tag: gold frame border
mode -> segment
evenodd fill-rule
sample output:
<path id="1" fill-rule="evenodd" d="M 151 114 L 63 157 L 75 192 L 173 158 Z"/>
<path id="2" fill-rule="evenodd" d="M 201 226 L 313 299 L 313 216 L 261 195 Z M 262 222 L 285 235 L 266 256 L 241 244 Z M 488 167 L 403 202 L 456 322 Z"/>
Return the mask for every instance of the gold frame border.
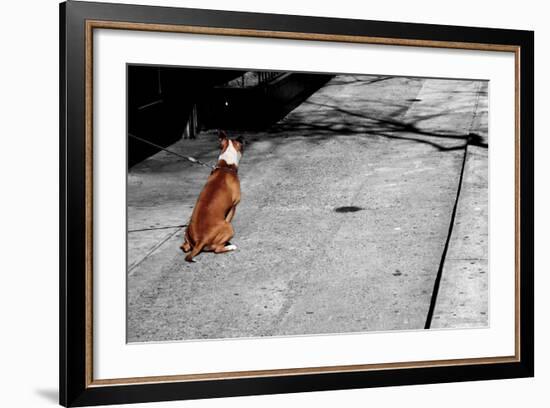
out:
<path id="1" fill-rule="evenodd" d="M 323 34 L 259 30 L 140 23 L 94 20 L 86 20 L 85 31 L 85 162 L 85 215 L 86 219 L 85 234 L 85 277 L 86 295 L 85 304 L 86 312 L 85 325 L 86 333 L 85 356 L 85 388 L 107 386 L 230 379 L 329 373 L 434 367 L 480 364 L 512 363 L 521 361 L 520 348 L 520 179 L 520 46 L 510 45 L 388 38 L 380 37 Z M 93 379 L 93 33 L 93 29 L 118 29 L 125 30 L 249 37 L 321 41 L 440 48 L 508 52 L 513 52 L 515 59 L 515 355 L 509 356 L 404 362 L 278 369 L 161 376 L 100 379 Z"/>

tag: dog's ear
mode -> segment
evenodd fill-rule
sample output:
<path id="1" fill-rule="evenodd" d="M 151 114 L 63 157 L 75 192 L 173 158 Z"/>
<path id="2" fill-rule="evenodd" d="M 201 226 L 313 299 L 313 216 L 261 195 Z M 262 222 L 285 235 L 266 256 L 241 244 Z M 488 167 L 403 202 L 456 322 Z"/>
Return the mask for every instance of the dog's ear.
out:
<path id="1" fill-rule="evenodd" d="M 221 149 L 225 149 L 226 146 L 228 142 L 228 137 L 226 133 L 222 130 L 218 130 L 218 140 L 220 148 Z"/>
<path id="2" fill-rule="evenodd" d="M 241 146 L 241 152 L 244 151 L 245 143 L 246 145 L 244 137 L 240 136 L 235 139 Z"/>
<path id="3" fill-rule="evenodd" d="M 220 142 L 223 140 L 228 139 L 228 137 L 225 131 L 221 130 L 218 130 L 218 138 Z"/>

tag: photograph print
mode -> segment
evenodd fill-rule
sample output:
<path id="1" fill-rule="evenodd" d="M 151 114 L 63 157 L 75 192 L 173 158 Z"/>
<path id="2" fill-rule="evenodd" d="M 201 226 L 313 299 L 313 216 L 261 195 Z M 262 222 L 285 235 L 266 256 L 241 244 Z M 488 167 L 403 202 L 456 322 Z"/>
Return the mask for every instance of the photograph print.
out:
<path id="1" fill-rule="evenodd" d="M 361 74 L 289 72 L 128 64 L 127 69 L 127 337 L 129 343 L 357 333 L 387 331 L 481 328 L 489 326 L 488 293 L 488 81 L 482 79 L 405 77 Z"/>

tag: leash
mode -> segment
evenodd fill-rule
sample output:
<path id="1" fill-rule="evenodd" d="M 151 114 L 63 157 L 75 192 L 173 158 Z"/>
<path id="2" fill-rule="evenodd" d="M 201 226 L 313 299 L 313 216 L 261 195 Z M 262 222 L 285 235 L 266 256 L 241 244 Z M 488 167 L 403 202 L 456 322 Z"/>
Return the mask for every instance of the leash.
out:
<path id="1" fill-rule="evenodd" d="M 161 146 L 142 138 L 134 135 L 130 133 L 127 135 L 146 144 L 148 144 L 166 152 L 167 152 L 184 159 L 192 163 L 200 165 L 208 168 L 212 170 L 212 171 L 218 168 L 217 166 L 213 166 L 205 163 L 193 157 L 187 156 L 182 155 L 171 150 L 165 148 Z"/>

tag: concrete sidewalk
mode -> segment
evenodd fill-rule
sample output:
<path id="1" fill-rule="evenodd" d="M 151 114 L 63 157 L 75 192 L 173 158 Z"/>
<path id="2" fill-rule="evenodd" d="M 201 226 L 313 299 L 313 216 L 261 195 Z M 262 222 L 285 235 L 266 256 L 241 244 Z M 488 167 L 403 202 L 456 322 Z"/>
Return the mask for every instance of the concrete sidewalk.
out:
<path id="1" fill-rule="evenodd" d="M 365 76 L 337 76 L 277 125 L 262 133 L 244 134 L 249 143 L 240 167 L 242 198 L 234 220 L 236 252 L 222 255 L 200 254 L 195 265 L 186 263 L 179 248 L 183 238 L 183 229 L 209 170 L 191 165 L 163 151 L 131 169 L 128 178 L 128 342 L 287 335 L 401 329 L 423 329 L 456 201 L 466 144 L 470 140 L 467 165 L 464 180 L 471 187 L 462 187 L 468 199 L 460 202 L 455 223 L 462 223 L 470 233 L 466 242 L 461 232 L 450 240 L 449 251 L 456 266 L 445 267 L 434 317 L 442 327 L 484 326 L 487 322 L 487 273 L 475 273 L 475 282 L 455 272 L 465 262 L 472 262 L 470 270 L 487 264 L 486 86 L 484 82 Z M 214 163 L 218 153 L 215 133 L 204 133 L 199 140 L 181 140 L 170 148 Z M 457 292 L 469 294 L 459 298 Z"/>

